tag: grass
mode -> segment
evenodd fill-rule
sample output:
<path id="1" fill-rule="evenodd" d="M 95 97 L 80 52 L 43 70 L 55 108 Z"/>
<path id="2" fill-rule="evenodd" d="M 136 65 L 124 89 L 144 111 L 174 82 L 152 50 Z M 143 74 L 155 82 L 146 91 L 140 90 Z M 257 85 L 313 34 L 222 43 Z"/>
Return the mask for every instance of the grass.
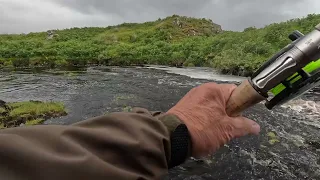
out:
<path id="1" fill-rule="evenodd" d="M 0 114 L 7 112 L 5 111 L 7 110 L 1 107 L 0 108 Z"/>
<path id="2" fill-rule="evenodd" d="M 15 127 L 20 126 L 20 124 L 32 125 L 39 124 L 43 123 L 46 119 L 48 119 L 52 117 L 58 117 L 62 116 L 67 115 L 64 104 L 60 102 L 52 102 L 30 101 L 26 101 L 24 102 L 14 102 L 8 103 L 5 105 L 9 107 L 9 110 L 2 108 L 3 113 L 0 113 L 0 128 L 9 127 Z"/>
<path id="3" fill-rule="evenodd" d="M 8 114 L 12 117 L 16 117 L 29 115 L 34 116 L 46 115 L 55 114 L 60 114 L 65 112 L 63 103 L 55 102 L 48 102 L 44 103 L 36 101 L 30 101 L 26 102 L 23 102 L 9 103 L 8 106 L 13 108 L 13 110 Z"/>
<path id="4" fill-rule="evenodd" d="M 46 119 L 41 118 L 37 118 L 39 119 L 30 120 L 26 121 L 25 125 L 29 126 L 34 125 L 42 124 L 45 120 Z"/>

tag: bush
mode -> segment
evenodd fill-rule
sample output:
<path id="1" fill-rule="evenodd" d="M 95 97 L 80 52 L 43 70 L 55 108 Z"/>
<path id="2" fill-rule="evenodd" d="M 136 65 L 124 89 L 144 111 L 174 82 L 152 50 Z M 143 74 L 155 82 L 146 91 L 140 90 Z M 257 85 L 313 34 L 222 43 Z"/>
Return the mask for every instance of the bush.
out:
<path id="1" fill-rule="evenodd" d="M 13 65 L 12 60 L 8 59 L 7 58 L 4 62 L 3 66 L 8 67 L 13 67 Z"/>
<path id="2" fill-rule="evenodd" d="M 148 64 L 155 64 L 179 66 L 210 66 L 219 69 L 222 73 L 243 74 L 249 74 L 255 71 L 262 63 L 268 59 L 275 53 L 289 43 L 288 35 L 294 30 L 299 30 L 304 33 L 310 32 L 320 20 L 320 15 L 311 14 L 304 18 L 294 19 L 280 23 L 275 23 L 262 28 L 249 27 L 242 32 L 223 31 L 210 20 L 185 17 L 175 15 L 152 22 L 148 22 L 139 24 L 135 23 L 124 23 L 120 25 L 103 28 L 74 28 L 55 31 L 52 39 L 48 40 L 46 32 L 38 33 L 31 33 L 27 35 L 0 35 L 0 66 L 6 66 L 24 67 L 33 66 L 83 66 L 89 64 L 118 65 L 120 66 Z"/>
<path id="3" fill-rule="evenodd" d="M 12 61 L 12 65 L 15 67 L 28 67 L 29 65 L 29 58 L 14 58 Z"/>
<path id="4" fill-rule="evenodd" d="M 0 66 L 4 66 L 6 60 L 2 58 L 0 58 Z"/>

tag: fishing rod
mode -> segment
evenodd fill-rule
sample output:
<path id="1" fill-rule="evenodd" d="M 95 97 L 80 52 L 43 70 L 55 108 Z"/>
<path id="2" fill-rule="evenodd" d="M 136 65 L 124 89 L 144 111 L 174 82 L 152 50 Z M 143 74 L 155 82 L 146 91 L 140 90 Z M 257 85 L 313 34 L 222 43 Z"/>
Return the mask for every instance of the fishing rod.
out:
<path id="1" fill-rule="evenodd" d="M 320 24 L 318 24 L 313 31 L 305 35 L 298 31 L 297 30 L 290 34 L 288 37 L 292 42 L 279 51 L 262 65 L 253 75 L 242 82 L 233 92 L 227 104 L 227 113 L 231 116 L 235 116 L 239 114 L 244 110 L 262 101 L 265 101 L 265 105 L 270 111 L 274 107 L 285 103 L 300 96 L 320 84 Z"/>

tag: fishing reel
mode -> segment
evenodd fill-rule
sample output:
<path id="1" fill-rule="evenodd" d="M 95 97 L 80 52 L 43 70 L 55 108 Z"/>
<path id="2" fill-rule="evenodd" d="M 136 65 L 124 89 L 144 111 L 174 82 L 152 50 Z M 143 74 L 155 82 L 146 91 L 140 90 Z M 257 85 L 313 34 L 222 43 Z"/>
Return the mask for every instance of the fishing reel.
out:
<path id="1" fill-rule="evenodd" d="M 283 104 L 293 99 L 297 98 L 311 89 L 319 85 L 320 85 L 320 24 L 318 24 L 313 31 L 306 35 L 305 35 L 298 31 L 295 31 L 289 35 L 289 39 L 293 41 L 282 49 L 262 65 L 252 76 L 249 81 L 253 88 L 261 95 L 267 99 L 265 105 L 268 109 L 272 109 L 275 106 Z"/>

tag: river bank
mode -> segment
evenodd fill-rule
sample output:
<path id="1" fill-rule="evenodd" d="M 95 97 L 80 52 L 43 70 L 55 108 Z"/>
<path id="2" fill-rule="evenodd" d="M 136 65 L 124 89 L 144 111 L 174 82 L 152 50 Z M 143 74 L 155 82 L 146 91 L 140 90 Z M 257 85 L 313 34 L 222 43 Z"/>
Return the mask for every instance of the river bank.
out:
<path id="1" fill-rule="evenodd" d="M 63 66 L 82 66 L 95 64 L 113 66 L 122 66 L 152 64 L 185 67 L 212 67 L 224 74 L 230 74 L 248 76 L 254 72 L 259 66 L 292 41 L 287 37 L 295 30 L 299 30 L 303 33 L 310 33 L 320 21 L 320 14 L 310 14 L 303 18 L 292 19 L 285 22 L 271 24 L 261 28 L 249 27 L 241 32 L 223 31 L 220 26 L 207 19 L 199 19 L 174 15 L 169 17 L 151 22 L 130 24 L 126 23 L 120 25 L 101 28 L 74 28 L 36 33 L 22 34 L 16 35 L 0 34 L 0 66 L 27 67 L 44 66 L 48 67 Z"/>

